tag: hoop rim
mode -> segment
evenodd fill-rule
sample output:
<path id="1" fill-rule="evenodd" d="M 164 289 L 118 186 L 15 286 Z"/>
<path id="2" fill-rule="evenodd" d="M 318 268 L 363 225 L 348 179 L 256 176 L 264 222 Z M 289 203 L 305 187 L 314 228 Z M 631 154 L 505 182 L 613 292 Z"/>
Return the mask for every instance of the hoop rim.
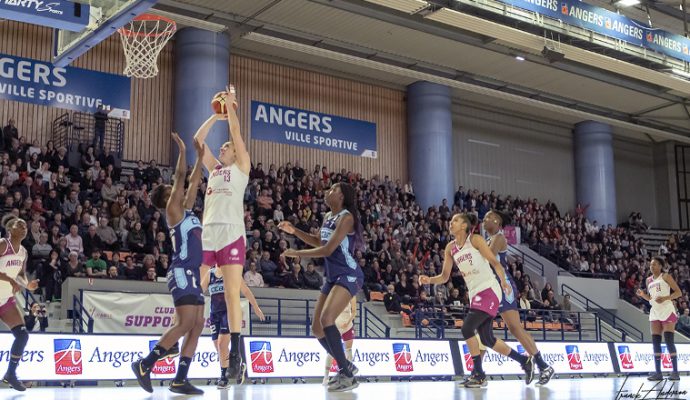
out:
<path id="1" fill-rule="evenodd" d="M 135 32 L 123 26 L 117 30 L 121 35 L 131 37 L 149 37 L 170 36 L 175 33 L 176 29 L 176 22 L 169 18 L 163 16 L 152 14 L 145 13 L 138 16 L 132 19 L 132 21 L 162 21 L 166 22 L 170 25 L 162 32 L 148 33 Z"/>

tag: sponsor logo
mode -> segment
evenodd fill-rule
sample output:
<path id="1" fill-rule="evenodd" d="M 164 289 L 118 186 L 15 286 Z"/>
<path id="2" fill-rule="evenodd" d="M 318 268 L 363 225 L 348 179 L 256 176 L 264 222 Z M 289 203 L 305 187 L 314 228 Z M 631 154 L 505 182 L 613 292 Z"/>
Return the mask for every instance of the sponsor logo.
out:
<path id="1" fill-rule="evenodd" d="M 32 9 L 39 13 L 45 12 L 58 15 L 63 15 L 63 11 L 56 8 L 60 7 L 60 2 L 48 2 L 37 0 L 6 0 L 5 4 L 9 6 L 15 6 L 21 8 L 27 8 Z"/>
<path id="2" fill-rule="evenodd" d="M 633 369 L 634 365 L 631 352 L 629 346 L 618 346 L 618 350 L 621 368 L 625 369 Z"/>
<path id="3" fill-rule="evenodd" d="M 671 369 L 672 367 L 672 363 L 670 354 L 666 345 L 662 345 L 661 360 L 661 362 L 662 368 L 666 368 Z"/>
<path id="4" fill-rule="evenodd" d="M 463 350 L 463 355 L 465 363 L 466 369 L 467 371 L 472 372 L 474 368 L 474 365 L 472 357 L 470 353 L 469 348 L 466 344 L 462 344 Z"/>
<path id="5" fill-rule="evenodd" d="M 55 372 L 58 375 L 81 375 L 83 371 L 82 362 L 81 344 L 79 339 L 54 339 L 54 350 Z"/>
<path id="6" fill-rule="evenodd" d="M 394 359 L 396 371 L 401 372 L 413 372 L 414 370 L 412 360 L 412 355 L 410 349 L 409 343 L 393 343 L 393 349 Z"/>
<path id="7" fill-rule="evenodd" d="M 578 346 L 576 345 L 566 345 L 566 352 L 570 369 L 573 370 L 582 370 L 583 368 Z"/>
<path id="8" fill-rule="evenodd" d="M 237 256 L 238 254 L 238 249 L 234 248 L 230 251 L 231 256 Z"/>
<path id="9" fill-rule="evenodd" d="M 273 359 L 270 342 L 266 341 L 250 341 L 250 360 L 252 371 L 256 373 L 270 373 L 274 372 Z"/>
<path id="10" fill-rule="evenodd" d="M 176 368 L 174 358 L 170 357 L 164 357 L 163 359 L 159 359 L 154 365 L 152 369 L 152 373 L 161 375 L 176 374 Z M 152 350 L 156 345 L 158 341 L 156 340 L 149 340 L 149 350 Z"/>

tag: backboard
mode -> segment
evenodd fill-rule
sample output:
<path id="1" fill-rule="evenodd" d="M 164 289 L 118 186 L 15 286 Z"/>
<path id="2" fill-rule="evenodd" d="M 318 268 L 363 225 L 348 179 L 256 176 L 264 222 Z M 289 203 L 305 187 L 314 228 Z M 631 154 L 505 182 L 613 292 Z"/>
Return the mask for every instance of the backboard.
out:
<path id="1" fill-rule="evenodd" d="M 145 12 L 155 4 L 158 0 L 76 0 L 80 2 L 90 4 L 90 10 L 89 23 L 85 29 L 78 32 L 73 32 L 62 29 L 55 29 L 53 46 L 54 66 L 64 67 L 111 35 L 117 32 L 117 29 L 123 26 L 135 17 Z"/>

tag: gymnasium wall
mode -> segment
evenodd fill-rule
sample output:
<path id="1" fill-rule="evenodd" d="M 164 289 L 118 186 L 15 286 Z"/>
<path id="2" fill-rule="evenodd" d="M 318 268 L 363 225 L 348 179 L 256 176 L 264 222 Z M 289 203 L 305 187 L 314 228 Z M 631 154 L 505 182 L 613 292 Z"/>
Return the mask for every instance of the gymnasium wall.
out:
<path id="1" fill-rule="evenodd" d="M 542 203 L 551 200 L 557 204 L 560 210 L 568 210 L 574 207 L 575 192 L 572 141 L 570 127 L 544 123 L 539 121 L 500 113 L 476 107 L 453 104 L 453 115 L 456 185 L 488 192 L 494 190 L 499 194 L 517 196 L 522 198 L 535 197 Z"/>
<path id="2" fill-rule="evenodd" d="M 562 213 L 573 210 L 576 204 L 573 149 L 571 125 L 554 122 L 539 121 L 525 117 L 506 114 L 473 106 L 453 104 L 453 119 L 456 178 L 456 186 L 462 185 L 466 188 L 476 188 L 482 191 L 495 190 L 498 194 L 526 197 L 535 197 L 543 203 L 550 199 L 557 204 Z M 657 221 L 655 193 L 654 160 L 651 143 L 614 136 L 614 151 L 618 222 L 626 221 L 630 211 L 640 211 L 648 224 L 654 225 Z"/>
<path id="3" fill-rule="evenodd" d="M 169 135 L 172 128 L 173 57 L 172 46 L 168 44 L 159 57 L 159 76 L 146 80 L 132 79 L 131 100 L 132 120 L 125 120 L 125 138 L 123 159 L 132 160 L 142 159 L 146 160 L 155 159 L 167 164 L 170 158 L 170 146 L 162 144 L 169 143 Z M 50 62 L 52 55 L 52 29 L 39 26 L 10 21 L 0 22 L 0 53 L 36 59 Z M 43 144 L 52 137 L 51 128 L 52 121 L 68 110 L 19 102 L 0 100 L 0 122 L 4 126 L 12 116 L 16 120 L 20 135 L 24 136 L 30 141 L 37 138 Z M 75 61 L 71 66 L 121 75 L 125 65 L 124 55 L 121 45 L 119 35 L 115 34 Z"/>
<path id="4" fill-rule="evenodd" d="M 617 213 L 619 222 L 627 221 L 630 213 L 634 211 L 640 211 L 646 223 L 657 226 L 657 212 L 655 186 L 655 176 L 653 147 L 651 143 L 638 141 L 631 139 L 615 138 L 613 143 L 614 155 L 614 162 L 617 198 Z"/>
<path id="5" fill-rule="evenodd" d="M 360 173 L 367 178 L 377 174 L 382 177 L 388 175 L 393 179 L 400 179 L 404 184 L 407 178 L 406 104 L 404 100 L 404 92 L 271 63 L 241 56 L 231 55 L 231 81 L 236 85 L 240 104 L 240 120 L 243 130 L 247 132 L 250 122 L 250 103 L 255 100 L 376 123 L 378 158 L 372 159 L 296 146 L 260 141 L 250 141 L 250 152 L 254 162 L 263 162 L 266 172 L 270 163 L 278 165 L 298 160 L 305 169 L 313 170 L 314 165 L 328 166 L 329 171 L 339 171 L 343 168 Z"/>

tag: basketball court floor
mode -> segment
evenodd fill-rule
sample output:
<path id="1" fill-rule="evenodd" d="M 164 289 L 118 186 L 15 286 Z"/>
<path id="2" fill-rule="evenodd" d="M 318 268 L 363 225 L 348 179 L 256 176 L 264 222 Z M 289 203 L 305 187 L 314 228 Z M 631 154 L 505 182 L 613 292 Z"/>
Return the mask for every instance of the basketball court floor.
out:
<path id="1" fill-rule="evenodd" d="M 203 386 L 204 396 L 183 396 L 171 393 L 164 387 L 156 387 L 153 394 L 149 394 L 137 387 L 130 380 L 127 387 L 65 388 L 34 388 L 21 393 L 4 388 L 0 390 L 0 399 L 17 400 L 76 400 L 111 399 L 144 400 L 195 398 L 230 400 L 307 399 L 311 400 L 326 399 L 336 399 L 359 400 L 364 399 L 387 400 L 479 400 L 487 399 L 510 400 L 555 400 L 578 399 L 594 400 L 653 399 L 690 399 L 690 376 L 672 385 L 666 381 L 661 382 L 655 387 L 644 378 L 636 377 L 627 379 L 617 378 L 554 379 L 545 387 L 525 386 L 522 381 L 515 380 L 503 381 L 489 381 L 488 387 L 480 389 L 467 389 L 459 387 L 457 382 L 405 382 L 363 383 L 352 392 L 338 393 L 328 393 L 325 387 L 318 384 L 275 384 L 255 385 L 247 384 L 221 391 L 212 386 Z"/>

